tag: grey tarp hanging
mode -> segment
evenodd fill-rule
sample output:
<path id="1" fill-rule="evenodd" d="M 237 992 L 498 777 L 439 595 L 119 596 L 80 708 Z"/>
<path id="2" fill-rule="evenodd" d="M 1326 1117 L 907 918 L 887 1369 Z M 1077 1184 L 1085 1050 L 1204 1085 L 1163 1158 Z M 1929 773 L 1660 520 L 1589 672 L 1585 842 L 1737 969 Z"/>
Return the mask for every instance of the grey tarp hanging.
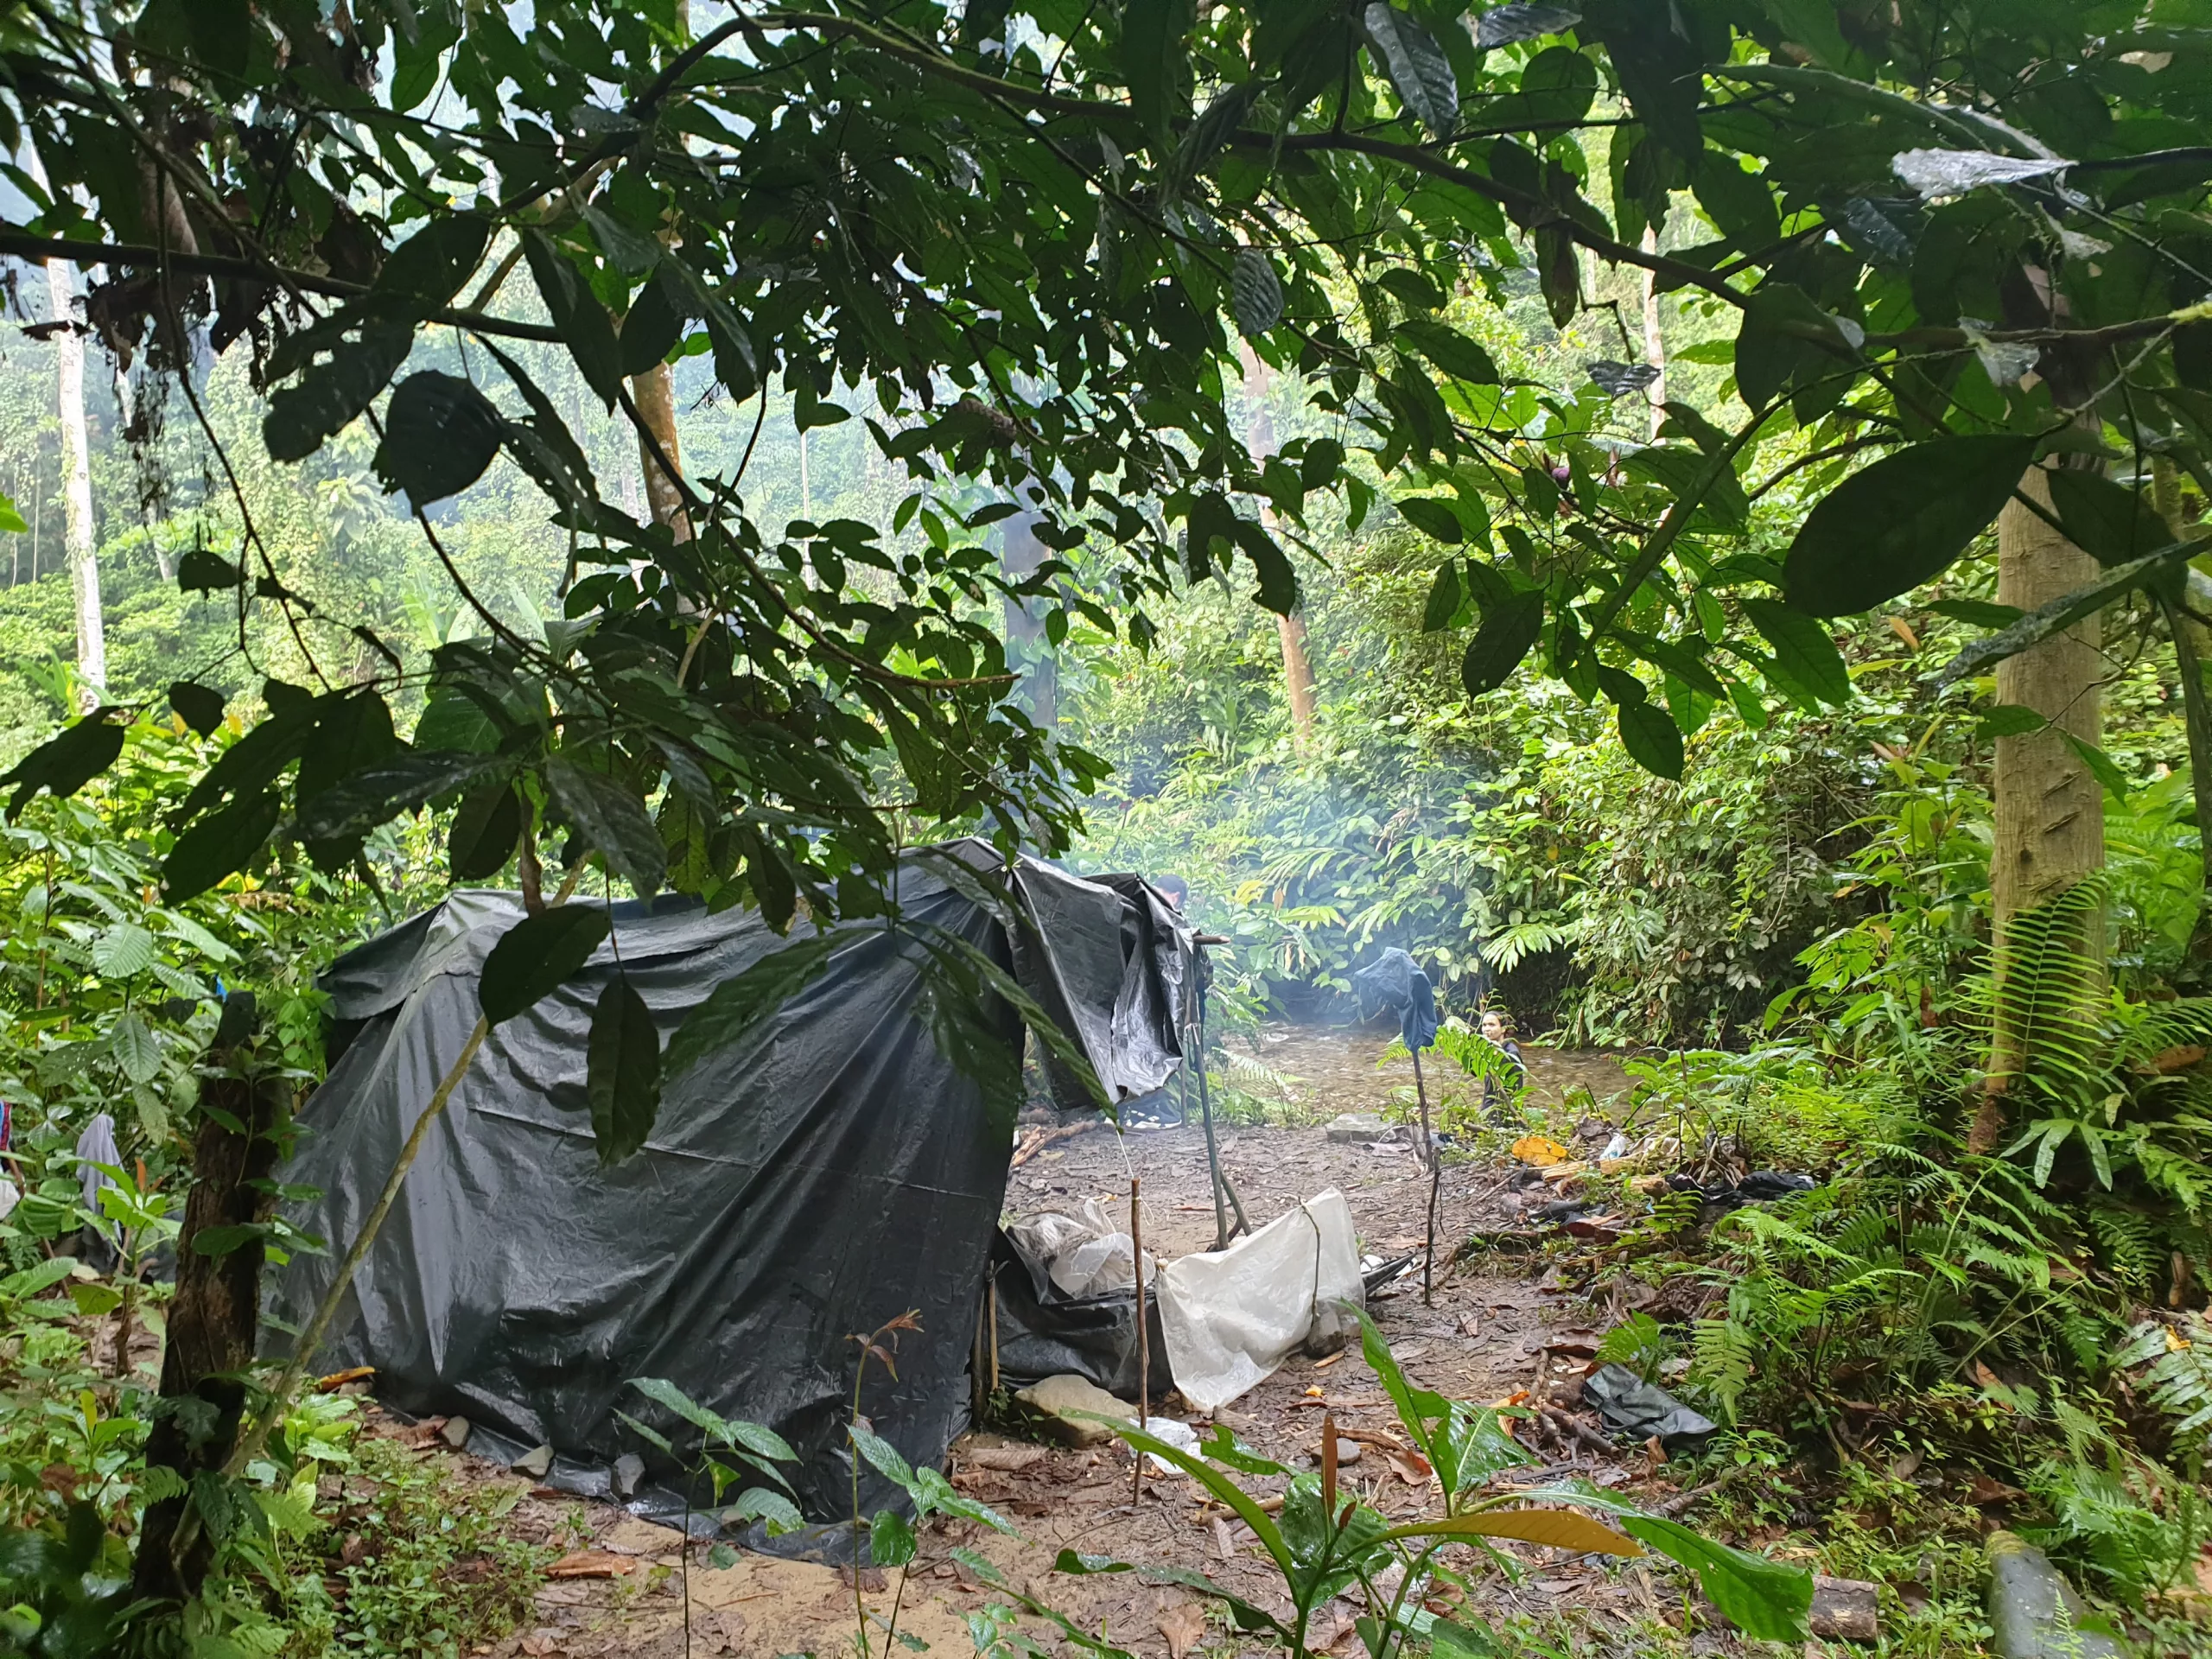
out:
<path id="1" fill-rule="evenodd" d="M 830 1518 L 850 1502 L 842 1432 L 858 1350 L 848 1338 L 915 1308 L 923 1329 L 901 1339 L 897 1382 L 872 1371 L 862 1409 L 910 1459 L 937 1464 L 966 1416 L 968 1355 L 1007 1173 L 1012 1116 L 942 1055 L 931 1036 L 923 948 L 877 924 L 746 1042 L 670 1088 L 646 1149 L 610 1171 L 599 1166 L 584 1093 L 586 1037 L 594 1001 L 620 961 L 666 1035 L 715 985 L 783 944 L 753 914 L 665 900 L 614 905 L 614 937 L 556 994 L 493 1032 L 433 1132 L 359 1274 L 319 1366 L 374 1365 L 383 1398 L 409 1412 L 455 1414 L 519 1448 L 550 1443 L 564 1480 L 589 1489 L 621 1453 L 642 1453 L 655 1480 L 677 1471 L 613 1416 L 618 1408 L 669 1429 L 675 1421 L 626 1386 L 631 1377 L 662 1376 L 720 1414 L 767 1423 L 802 1453 L 794 1484 L 810 1516 Z M 469 890 L 342 958 L 326 976 L 338 1058 L 302 1118 L 302 1144 L 282 1178 L 323 1192 L 289 1218 L 334 1243 L 332 1255 L 296 1255 L 270 1289 L 271 1332 L 303 1322 L 383 1184 L 407 1135 L 478 1017 L 476 977 L 490 946 L 522 912 L 516 895 Z M 1022 902 L 1027 966 L 1047 970 L 1087 1053 L 1119 1097 L 1158 1085 L 1175 1060 L 1143 1039 L 1120 1046 L 1113 1019 L 1128 975 L 1153 972 L 1153 960 L 1125 949 L 1117 893 L 1023 861 L 1015 892 L 1041 887 L 1057 899 L 1045 917 Z M 908 858 L 898 882 L 902 917 L 963 938 L 1007 964 L 1014 952 L 994 910 L 930 871 L 944 855 L 987 873 L 996 855 L 972 841 Z M 1020 1052 L 1020 1021 L 996 1001 L 984 1014 L 997 1039 Z M 1084 902 L 1096 902 L 1096 926 L 1058 925 Z"/>

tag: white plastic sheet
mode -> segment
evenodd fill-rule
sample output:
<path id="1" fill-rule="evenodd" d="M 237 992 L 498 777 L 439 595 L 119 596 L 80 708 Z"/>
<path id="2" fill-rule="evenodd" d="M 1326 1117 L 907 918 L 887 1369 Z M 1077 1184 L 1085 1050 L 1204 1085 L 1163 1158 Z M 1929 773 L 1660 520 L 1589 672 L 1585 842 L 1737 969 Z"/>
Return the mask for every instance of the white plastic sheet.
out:
<path id="1" fill-rule="evenodd" d="M 1262 1382 L 1299 1346 L 1336 1329 L 1344 1319 L 1338 1303 L 1363 1301 L 1353 1220 L 1343 1195 L 1332 1188 L 1222 1251 L 1189 1255 L 1159 1268 L 1154 1287 L 1168 1357 L 1178 1390 L 1198 1409 L 1210 1412 L 1230 1403 Z"/>

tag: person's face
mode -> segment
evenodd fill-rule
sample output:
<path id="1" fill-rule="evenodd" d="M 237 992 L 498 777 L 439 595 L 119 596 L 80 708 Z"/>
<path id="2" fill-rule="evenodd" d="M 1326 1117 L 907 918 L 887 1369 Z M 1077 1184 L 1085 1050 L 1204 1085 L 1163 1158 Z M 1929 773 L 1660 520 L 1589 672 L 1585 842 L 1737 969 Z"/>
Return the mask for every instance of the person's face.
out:
<path id="1" fill-rule="evenodd" d="M 1505 1030 L 1502 1018 L 1496 1014 L 1488 1014 L 1482 1018 L 1480 1027 L 1481 1033 L 1486 1039 L 1494 1042 L 1503 1042 L 1505 1036 Z"/>

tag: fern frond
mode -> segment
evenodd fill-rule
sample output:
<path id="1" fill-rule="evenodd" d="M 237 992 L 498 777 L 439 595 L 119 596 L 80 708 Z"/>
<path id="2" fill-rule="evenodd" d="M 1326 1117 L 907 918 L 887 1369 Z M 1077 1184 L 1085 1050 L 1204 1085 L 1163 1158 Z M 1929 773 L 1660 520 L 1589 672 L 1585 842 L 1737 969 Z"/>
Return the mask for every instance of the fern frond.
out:
<path id="1" fill-rule="evenodd" d="M 2101 952 L 2083 950 L 2083 938 L 2103 927 L 2109 883 L 2101 874 L 2092 875 L 2047 901 L 2019 910 L 2008 918 L 1987 972 L 1970 983 L 1966 999 L 1970 1015 L 2000 1053 L 2008 1054 L 2019 1084 L 2035 1093 L 2063 1099 L 2077 1098 L 2110 1072 L 2112 1051 Z"/>
<path id="2" fill-rule="evenodd" d="M 2184 1436 L 2204 1437 L 2212 1428 L 2212 1322 L 2199 1313 L 2186 1313 L 2173 1326 L 2149 1318 L 2138 1325 L 2116 1361 L 2122 1369 L 2141 1369 L 2141 1380 L 2155 1405 L 2177 1420 L 2174 1433 L 2177 1440 Z"/>

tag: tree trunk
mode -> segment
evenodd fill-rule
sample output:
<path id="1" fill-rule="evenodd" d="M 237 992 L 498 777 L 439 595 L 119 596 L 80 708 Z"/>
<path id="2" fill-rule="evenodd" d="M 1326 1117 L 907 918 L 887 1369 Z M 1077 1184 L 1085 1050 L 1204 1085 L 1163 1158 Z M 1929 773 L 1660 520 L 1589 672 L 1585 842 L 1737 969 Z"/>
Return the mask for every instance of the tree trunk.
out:
<path id="1" fill-rule="evenodd" d="M 639 438 L 641 467 L 653 523 L 669 527 L 678 543 L 690 540 L 693 532 L 677 480 L 682 477 L 682 462 L 673 405 L 672 373 L 670 365 L 663 362 L 632 378 L 632 395 L 645 429 Z M 664 470 L 655 454 L 656 446 L 675 471 L 675 479 Z"/>
<path id="2" fill-rule="evenodd" d="M 274 1077 L 251 1082 L 226 1073 L 207 1079 L 194 1152 L 193 1179 L 176 1249 L 177 1280 L 168 1310 L 160 1398 L 200 1404 L 156 1413 L 147 1444 L 146 1465 L 172 1469 L 185 1484 L 221 1470 L 234 1447 L 246 1403 L 245 1377 L 254 1356 L 264 1248 L 257 1236 L 219 1256 L 202 1255 L 193 1248 L 195 1237 L 209 1229 L 266 1222 L 274 1202 L 263 1188 L 274 1170 L 290 1106 L 289 1090 Z M 189 1493 L 161 1499 L 146 1509 L 133 1585 L 138 1595 L 180 1602 L 197 1598 L 212 1563 L 214 1546 L 203 1526 L 178 1529 L 192 1504 Z M 217 1111 L 247 1131 L 241 1135 L 218 1121 Z M 232 1004 L 248 995 L 234 991 Z"/>
<path id="3" fill-rule="evenodd" d="M 1295 747 L 1302 753 L 1312 743 L 1316 714 L 1315 679 L 1307 651 L 1308 628 L 1302 612 L 1276 617 L 1287 696 L 1290 710 Z"/>
<path id="4" fill-rule="evenodd" d="M 1051 731 L 1057 725 L 1057 664 L 1048 650 L 1042 614 L 1033 604 L 1007 597 L 1004 602 L 1007 643 L 1020 645 L 1022 685 L 1028 696 L 1032 721 L 1041 729 Z M 1034 534 L 1035 515 L 1023 512 L 1006 518 L 1001 545 L 1001 566 L 1009 582 L 1026 581 L 1045 561 L 1050 552 Z"/>
<path id="5" fill-rule="evenodd" d="M 55 332 L 59 416 L 62 441 L 67 543 L 73 599 L 80 708 L 87 712 L 101 702 L 106 677 L 104 631 L 89 469 L 89 447 L 83 394 L 84 347 L 82 336 L 75 331 L 73 275 L 67 264 L 54 260 L 46 265 L 53 320 L 65 326 Z"/>
<path id="6" fill-rule="evenodd" d="M 2069 631 L 1999 664 L 1997 673 L 1998 702 L 2031 709 L 2051 722 L 2044 730 L 1998 739 L 1993 782 L 1994 836 L 1991 865 L 1995 943 L 1993 973 L 2000 993 L 1984 1097 L 1968 1138 L 1969 1153 L 1994 1151 L 2006 1125 L 2005 1095 L 2021 1068 L 2031 1033 L 2017 1028 L 2005 1017 L 2002 992 L 2008 969 L 2007 933 L 2015 913 L 2056 897 L 2104 866 L 2103 786 L 2067 741 L 2068 734 L 2094 746 L 2101 741 L 2100 621 L 2094 615 Z M 2100 571 L 2094 561 L 2017 500 L 2005 506 L 1999 519 L 1999 602 L 2029 611 L 2089 582 Z M 2101 965 L 2107 955 L 2104 918 L 2100 911 L 2087 918 L 2077 945 L 2083 957 Z M 2035 467 L 2023 478 L 2022 491 L 2049 508 L 2047 474 Z"/>
<path id="7" fill-rule="evenodd" d="M 677 543 L 689 541 L 694 533 L 678 484 L 683 472 L 674 412 L 671 367 L 664 361 L 631 378 L 632 393 L 646 431 L 639 435 L 641 470 L 653 524 L 669 527 Z M 691 36 L 690 0 L 674 0 L 672 22 L 676 41 L 688 43 Z M 656 446 L 676 476 L 663 469 L 654 454 Z"/>
<path id="8" fill-rule="evenodd" d="M 1665 372 L 1666 359 L 1656 283 L 1656 272 L 1647 268 L 1642 274 L 1642 321 L 1647 364 L 1659 372 L 1649 388 L 1650 435 L 1656 442 L 1665 417 L 1662 406 L 1667 399 Z M 1646 225 L 1641 243 L 1643 252 L 1656 255 L 1659 250 L 1656 227 Z"/>
<path id="9" fill-rule="evenodd" d="M 1295 612 L 1276 618 L 1286 693 L 1291 715 L 1294 747 L 1302 753 L 1311 746 L 1315 720 L 1315 682 L 1307 651 L 1308 632 L 1303 614 Z M 1243 388 L 1247 409 L 1246 442 L 1249 454 L 1256 461 L 1263 461 L 1277 449 L 1276 434 L 1265 401 L 1272 378 L 1248 341 L 1240 343 L 1244 372 Z M 1273 529 L 1273 514 L 1263 507 L 1262 522 Z"/>

